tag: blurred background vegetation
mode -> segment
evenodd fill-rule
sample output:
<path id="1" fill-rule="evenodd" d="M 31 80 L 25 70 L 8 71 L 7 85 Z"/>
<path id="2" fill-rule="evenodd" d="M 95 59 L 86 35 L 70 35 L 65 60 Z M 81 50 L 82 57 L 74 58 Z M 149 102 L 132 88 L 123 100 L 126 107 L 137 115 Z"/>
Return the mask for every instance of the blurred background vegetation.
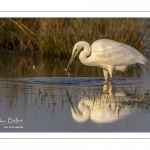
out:
<path id="1" fill-rule="evenodd" d="M 11 53 L 15 54 L 32 56 L 41 57 L 57 57 L 66 58 L 70 57 L 74 44 L 79 41 L 82 40 L 89 42 L 91 44 L 98 39 L 105 38 L 115 40 L 132 46 L 142 52 L 149 46 L 149 42 L 147 39 L 149 32 L 149 27 L 147 24 L 148 21 L 146 21 L 142 18 L 0 18 L 0 53 Z"/>
<path id="2" fill-rule="evenodd" d="M 13 77 L 21 77 L 50 76 L 54 76 L 52 77 L 61 76 L 59 77 L 66 76 L 63 68 L 66 68 L 70 58 L 74 44 L 79 41 L 82 40 L 89 42 L 90 44 L 98 39 L 105 38 L 114 40 L 131 45 L 142 53 L 147 48 L 149 48 L 150 34 L 150 18 L 0 18 L 0 77 L 12 78 Z M 76 77 L 79 76 L 103 76 L 102 69 L 98 67 L 94 67 L 86 66 L 81 63 L 77 57 L 71 67 L 71 74 Z M 114 76 L 135 76 L 134 70 L 128 70 L 126 73 L 119 72 Z"/>

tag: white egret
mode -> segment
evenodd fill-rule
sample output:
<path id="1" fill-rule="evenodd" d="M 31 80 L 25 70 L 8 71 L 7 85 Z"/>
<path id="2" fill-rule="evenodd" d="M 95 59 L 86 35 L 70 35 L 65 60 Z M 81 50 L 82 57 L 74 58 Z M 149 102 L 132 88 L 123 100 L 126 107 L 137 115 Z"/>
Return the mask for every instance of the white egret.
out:
<path id="1" fill-rule="evenodd" d="M 90 47 L 90 44 L 88 42 L 84 41 L 80 41 L 75 44 L 73 48 L 72 55 L 66 70 L 68 70 L 68 69 L 70 65 L 73 61 L 77 54 L 81 51 L 80 55 L 79 56 L 80 61 L 85 65 L 91 66 L 95 66 L 103 68 L 103 72 L 105 80 L 108 80 L 108 73 L 110 76 L 110 81 L 112 81 L 112 78 L 113 72 L 118 71 L 120 71 L 125 72 L 128 68 L 128 67 L 136 64 L 140 64 L 144 65 L 147 63 L 147 59 L 138 51 L 134 48 L 128 45 L 115 41 L 107 39 L 101 39 L 94 41 Z"/>

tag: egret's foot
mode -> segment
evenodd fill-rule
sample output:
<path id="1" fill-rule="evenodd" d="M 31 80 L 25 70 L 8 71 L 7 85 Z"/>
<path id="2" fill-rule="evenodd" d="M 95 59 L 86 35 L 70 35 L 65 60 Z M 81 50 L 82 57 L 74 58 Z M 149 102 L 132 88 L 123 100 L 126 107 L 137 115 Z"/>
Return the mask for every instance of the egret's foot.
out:
<path id="1" fill-rule="evenodd" d="M 112 84 L 112 77 L 110 77 L 110 81 Z"/>

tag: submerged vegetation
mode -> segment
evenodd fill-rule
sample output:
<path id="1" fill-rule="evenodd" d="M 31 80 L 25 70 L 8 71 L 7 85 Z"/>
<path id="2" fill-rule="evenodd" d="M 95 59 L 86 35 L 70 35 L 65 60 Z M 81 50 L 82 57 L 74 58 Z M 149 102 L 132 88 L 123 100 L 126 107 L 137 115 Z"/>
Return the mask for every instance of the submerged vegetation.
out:
<path id="1" fill-rule="evenodd" d="M 117 118 L 119 119 L 120 113 L 124 112 L 125 115 L 128 112 L 132 112 L 133 110 L 140 109 L 145 113 L 146 111 L 150 114 L 150 90 L 142 89 L 141 90 L 137 87 L 131 87 L 127 85 L 125 90 L 123 85 L 122 87 L 116 86 L 115 89 L 111 91 L 104 88 L 105 85 L 103 85 L 103 90 L 99 85 L 92 87 L 90 86 L 82 87 L 75 86 L 68 89 L 64 87 L 68 87 L 66 86 L 63 87 L 51 85 L 44 85 L 40 84 L 35 86 L 26 82 L 16 82 L 14 79 L 14 82 L 6 82 L 3 80 L 1 80 L 0 89 L 0 107 L 5 106 L 7 110 L 14 112 L 21 108 L 21 112 L 24 111 L 28 111 L 29 108 L 36 108 L 36 111 L 41 108 L 47 112 L 53 113 L 57 111 L 68 110 L 68 108 L 76 114 L 79 109 L 85 111 L 85 107 L 96 113 L 94 114 L 96 118 L 98 114 L 103 113 L 103 120 L 107 116 L 113 119 L 114 115 L 111 114 L 117 114 Z M 33 109 L 34 114 L 35 109 Z M 106 112 L 103 111 L 106 110 Z"/>
<path id="2" fill-rule="evenodd" d="M 39 57 L 40 56 L 55 57 L 59 57 L 63 58 L 70 57 L 74 43 L 79 42 L 77 41 L 83 40 L 88 41 L 90 44 L 97 39 L 106 38 L 114 40 L 128 44 L 132 46 L 142 52 L 148 45 L 145 41 L 145 38 L 148 33 L 147 31 L 142 32 L 141 28 L 142 20 L 143 19 L 137 18 L 97 18 L 0 18 L 0 53 L 13 53 L 17 54 L 35 56 Z M 145 42 L 144 44 L 141 43 Z"/>

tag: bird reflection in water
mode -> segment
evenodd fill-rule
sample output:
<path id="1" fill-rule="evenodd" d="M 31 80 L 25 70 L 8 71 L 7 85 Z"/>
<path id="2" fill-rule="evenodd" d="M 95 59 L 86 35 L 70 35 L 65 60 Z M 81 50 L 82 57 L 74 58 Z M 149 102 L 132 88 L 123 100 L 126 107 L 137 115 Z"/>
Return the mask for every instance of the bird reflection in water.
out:
<path id="1" fill-rule="evenodd" d="M 82 98 L 81 99 L 78 104 L 78 109 L 73 106 L 73 104 L 71 104 L 71 111 L 73 119 L 78 122 L 84 122 L 90 119 L 92 121 L 96 123 L 110 123 L 129 115 L 134 112 L 134 108 L 129 107 L 131 106 L 126 106 L 122 105 L 119 101 L 119 98 L 125 98 L 127 95 L 128 94 L 123 91 L 113 91 L 111 83 L 104 82 L 102 94 L 90 96 L 91 97 L 86 96 Z"/>

